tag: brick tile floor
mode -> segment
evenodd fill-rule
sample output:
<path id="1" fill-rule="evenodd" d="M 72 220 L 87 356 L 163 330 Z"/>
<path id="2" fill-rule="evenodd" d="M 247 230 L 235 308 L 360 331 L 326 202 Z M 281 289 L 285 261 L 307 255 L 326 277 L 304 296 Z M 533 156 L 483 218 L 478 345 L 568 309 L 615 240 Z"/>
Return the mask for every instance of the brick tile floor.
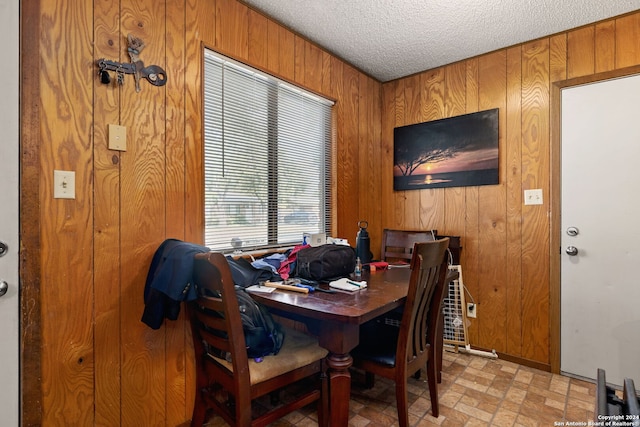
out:
<path id="1" fill-rule="evenodd" d="M 496 426 L 500 427 L 523 426 L 531 427 L 554 426 L 567 421 L 588 423 L 593 420 L 595 400 L 595 384 L 572 378 L 553 374 L 502 360 L 460 353 L 444 352 L 442 383 L 438 385 L 440 404 L 440 417 L 434 418 L 431 414 L 431 406 L 425 373 L 418 380 L 411 378 L 409 390 L 409 418 L 411 426 L 419 427 L 428 426 L 452 427 L 457 426 Z M 366 389 L 356 381 L 352 387 L 349 427 L 388 427 L 397 426 L 394 385 L 388 380 L 377 377 L 373 389 Z M 305 427 L 317 426 L 317 415 L 313 404 L 272 424 L 271 427 Z M 214 416 L 206 425 L 210 427 L 221 427 L 227 425 L 218 417 Z"/>

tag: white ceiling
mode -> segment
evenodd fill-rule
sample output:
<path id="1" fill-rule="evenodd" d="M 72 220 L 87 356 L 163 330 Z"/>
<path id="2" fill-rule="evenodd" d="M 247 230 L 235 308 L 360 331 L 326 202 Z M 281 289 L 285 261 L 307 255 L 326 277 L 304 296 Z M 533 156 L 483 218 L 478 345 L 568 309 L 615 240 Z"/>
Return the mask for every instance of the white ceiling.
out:
<path id="1" fill-rule="evenodd" d="M 384 82 L 541 37 L 546 36 L 640 9 L 640 0 L 381 0 L 242 0 L 249 5 L 317 44 L 373 77 Z"/>

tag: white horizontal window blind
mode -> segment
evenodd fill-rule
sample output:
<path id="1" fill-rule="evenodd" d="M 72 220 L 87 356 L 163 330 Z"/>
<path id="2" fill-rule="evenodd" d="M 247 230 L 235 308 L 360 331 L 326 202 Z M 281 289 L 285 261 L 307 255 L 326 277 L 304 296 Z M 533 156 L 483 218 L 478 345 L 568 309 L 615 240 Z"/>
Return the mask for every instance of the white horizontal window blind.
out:
<path id="1" fill-rule="evenodd" d="M 204 72 L 205 244 L 213 250 L 247 250 L 301 243 L 303 232 L 327 232 L 331 215 L 331 196 L 330 192 L 331 114 L 333 103 L 329 101 L 211 51 L 205 48 L 204 59 Z"/>

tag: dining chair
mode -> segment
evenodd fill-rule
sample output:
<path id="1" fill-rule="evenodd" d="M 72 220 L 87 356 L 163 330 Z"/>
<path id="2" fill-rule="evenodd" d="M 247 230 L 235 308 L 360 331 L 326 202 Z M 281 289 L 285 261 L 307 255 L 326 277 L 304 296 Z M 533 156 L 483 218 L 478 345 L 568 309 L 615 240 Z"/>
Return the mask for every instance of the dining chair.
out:
<path id="1" fill-rule="evenodd" d="M 449 237 L 449 256 L 453 257 L 454 264 L 459 262 L 460 242 L 460 238 L 456 236 L 438 236 L 437 230 L 415 230 L 383 229 L 381 256 L 383 261 L 394 263 L 408 263 L 411 259 L 414 244 Z M 436 296 L 431 308 L 433 312 L 440 315 L 434 322 L 435 327 L 440 331 L 435 337 L 436 342 L 432 343 L 435 347 L 433 351 L 437 361 L 438 383 L 441 382 L 442 361 L 444 348 L 443 339 L 443 327 L 444 319 L 442 315 L 442 305 L 444 296 L 446 291 L 447 283 L 443 283 L 443 285 L 436 290 Z M 384 315 L 385 322 L 398 326 L 402 316 L 402 308 L 398 308 Z M 419 378 L 420 372 L 416 372 L 415 378 Z"/>
<path id="2" fill-rule="evenodd" d="M 413 254 L 411 262 L 411 273 L 408 291 L 400 326 L 391 325 L 375 319 L 362 325 L 360 332 L 360 343 L 352 352 L 353 366 L 362 370 L 368 375 L 379 375 L 395 381 L 398 418 L 400 427 L 408 427 L 408 402 L 407 379 L 426 366 L 433 417 L 439 417 L 439 408 L 437 388 L 437 367 L 433 356 L 435 337 L 437 330 L 434 324 L 438 315 L 429 309 L 438 287 L 444 287 L 448 269 L 447 249 L 450 239 L 444 239 L 414 244 Z"/>
<path id="3" fill-rule="evenodd" d="M 195 255 L 193 280 L 198 292 L 198 298 L 188 304 L 196 361 L 196 395 L 191 426 L 203 426 L 210 408 L 232 426 L 264 426 L 281 418 L 285 415 L 316 401 L 318 402 L 318 421 L 320 426 L 326 426 L 328 421 L 328 389 L 324 361 L 328 351 L 319 346 L 315 338 L 299 331 L 284 327 L 284 342 L 278 354 L 265 356 L 262 360 L 248 358 L 240 311 L 234 283 L 227 260 L 222 254 L 212 252 Z M 276 405 L 256 406 L 252 412 L 252 402 L 259 397 L 270 395 L 272 400 L 282 388 L 309 378 L 311 387 Z"/>
<path id="4" fill-rule="evenodd" d="M 381 260 L 389 263 L 392 267 L 403 266 L 408 267 L 411 260 L 415 243 L 430 241 L 436 240 L 437 230 L 411 230 L 389 229 L 384 229 L 382 235 Z M 383 316 L 384 321 L 390 324 L 399 325 L 402 316 L 403 308 L 401 307 L 391 311 Z"/>
<path id="5" fill-rule="evenodd" d="M 416 243 L 436 240 L 437 230 L 412 230 L 384 229 L 382 237 L 381 260 L 391 263 L 404 263 L 408 264 L 411 261 L 414 244 Z"/>

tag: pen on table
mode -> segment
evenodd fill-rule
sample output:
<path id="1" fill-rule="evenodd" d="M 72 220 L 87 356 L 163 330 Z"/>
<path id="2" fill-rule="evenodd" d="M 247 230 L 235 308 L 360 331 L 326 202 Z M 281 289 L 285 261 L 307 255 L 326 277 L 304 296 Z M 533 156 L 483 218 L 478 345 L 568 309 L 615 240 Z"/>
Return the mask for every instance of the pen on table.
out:
<path id="1" fill-rule="evenodd" d="M 349 280 L 345 281 L 349 284 L 355 285 L 356 286 L 360 288 L 361 287 L 363 286 L 360 283 Z"/>

